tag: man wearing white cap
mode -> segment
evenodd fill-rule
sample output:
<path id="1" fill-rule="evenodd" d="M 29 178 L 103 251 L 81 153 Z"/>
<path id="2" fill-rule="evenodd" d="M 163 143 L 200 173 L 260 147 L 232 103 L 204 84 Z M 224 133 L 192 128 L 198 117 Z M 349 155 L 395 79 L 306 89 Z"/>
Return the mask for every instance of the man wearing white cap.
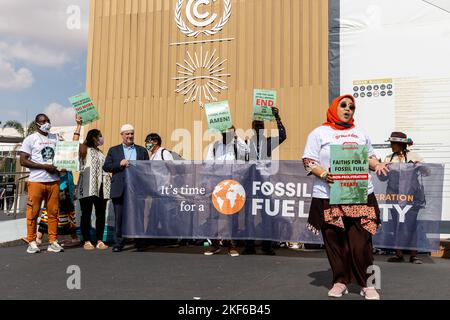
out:
<path id="1" fill-rule="evenodd" d="M 103 168 L 103 170 L 112 174 L 112 178 L 111 191 L 110 195 L 113 202 L 115 214 L 115 244 L 113 248 L 113 252 L 121 252 L 124 246 L 124 240 L 122 236 L 122 214 L 124 198 L 123 195 L 124 191 L 125 177 L 124 171 L 129 166 L 129 161 L 142 160 L 149 160 L 148 152 L 145 148 L 134 144 L 134 128 L 131 124 L 126 124 L 121 127 L 120 133 L 122 138 L 122 144 L 110 148 L 107 155 Z M 143 241 L 136 241 L 136 246 L 139 251 L 143 251 Z"/>

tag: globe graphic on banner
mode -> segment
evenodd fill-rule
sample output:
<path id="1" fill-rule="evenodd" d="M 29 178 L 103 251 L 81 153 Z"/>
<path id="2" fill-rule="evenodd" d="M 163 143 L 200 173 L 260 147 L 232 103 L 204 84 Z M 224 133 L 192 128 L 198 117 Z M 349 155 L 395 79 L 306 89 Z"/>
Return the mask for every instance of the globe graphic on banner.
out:
<path id="1" fill-rule="evenodd" d="M 221 213 L 226 215 L 230 215 L 238 213 L 243 207 L 245 203 L 246 199 L 246 194 L 245 190 L 241 184 L 233 180 L 226 180 L 219 183 L 215 188 L 213 192 L 212 197 L 213 204 L 217 211 Z"/>

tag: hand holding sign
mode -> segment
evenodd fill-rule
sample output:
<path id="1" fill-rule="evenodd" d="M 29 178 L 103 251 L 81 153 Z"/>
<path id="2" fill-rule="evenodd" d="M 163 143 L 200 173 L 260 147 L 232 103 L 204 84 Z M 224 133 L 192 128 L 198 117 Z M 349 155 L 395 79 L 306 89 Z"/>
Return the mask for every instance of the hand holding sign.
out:
<path id="1" fill-rule="evenodd" d="M 80 126 L 82 125 L 83 121 L 82 122 L 82 117 L 81 117 L 77 115 L 75 120 L 76 120 L 77 125 Z"/>
<path id="2" fill-rule="evenodd" d="M 45 165 L 42 165 L 45 171 L 46 170 L 48 173 L 53 174 L 54 174 L 58 172 L 57 167 L 56 167 L 53 165 L 47 164 L 43 164 Z"/>
<path id="3" fill-rule="evenodd" d="M 334 183 L 334 179 L 333 175 L 325 171 L 319 176 L 320 178 L 321 179 L 329 184 L 333 184 Z"/>
<path id="4" fill-rule="evenodd" d="M 129 165 L 129 161 L 125 159 L 123 159 L 122 161 L 121 159 L 120 166 L 123 167 L 128 167 Z"/>
<path id="5" fill-rule="evenodd" d="M 273 107 L 272 109 L 272 113 L 274 116 L 276 120 L 280 120 L 279 111 L 280 110 L 276 107 Z"/>
<path id="6" fill-rule="evenodd" d="M 387 176 L 387 175 L 389 171 L 388 166 L 387 168 L 387 163 L 377 163 L 374 169 L 377 175 L 382 175 Z"/>

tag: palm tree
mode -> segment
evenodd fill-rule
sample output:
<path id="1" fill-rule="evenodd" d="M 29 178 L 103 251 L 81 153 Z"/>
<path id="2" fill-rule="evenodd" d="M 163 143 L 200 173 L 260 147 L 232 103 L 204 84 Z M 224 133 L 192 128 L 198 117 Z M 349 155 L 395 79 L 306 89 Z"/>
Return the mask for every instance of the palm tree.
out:
<path id="1" fill-rule="evenodd" d="M 24 127 L 19 121 L 13 120 L 9 120 L 11 121 L 7 121 L 3 126 L 3 129 L 8 128 L 12 128 L 16 130 L 21 136 L 23 141 L 23 139 L 24 139 L 29 135 L 35 132 L 36 132 L 37 128 L 36 127 L 35 122 L 30 122 L 28 126 L 25 131 Z M 12 152 L 16 155 L 12 158 L 16 158 L 18 155 L 18 150 L 21 145 L 21 143 L 22 142 L 18 143 L 14 146 Z M 0 165 L 5 165 L 1 163 L 0 163 Z M 4 160 L 6 161 L 6 157 Z"/>
<path id="2" fill-rule="evenodd" d="M 35 122 L 30 122 L 30 123 L 26 129 L 26 131 L 24 127 L 21 123 L 15 120 L 9 120 L 11 121 L 7 121 L 3 126 L 3 129 L 8 128 L 12 128 L 16 130 L 23 138 L 25 138 L 29 135 L 35 132 L 36 130 Z"/>

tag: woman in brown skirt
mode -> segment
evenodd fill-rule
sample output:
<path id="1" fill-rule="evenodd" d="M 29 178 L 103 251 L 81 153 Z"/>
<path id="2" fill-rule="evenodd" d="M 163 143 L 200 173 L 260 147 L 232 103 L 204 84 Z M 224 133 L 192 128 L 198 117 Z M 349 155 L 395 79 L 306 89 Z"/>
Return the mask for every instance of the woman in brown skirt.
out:
<path id="1" fill-rule="evenodd" d="M 355 102 L 353 96 L 345 95 L 335 98 L 328 110 L 326 123 L 312 131 L 308 138 L 303 157 L 303 162 L 307 173 L 315 176 L 313 190 L 313 197 L 309 214 L 308 225 L 309 230 L 317 234 L 322 233 L 327 254 L 333 273 L 333 286 L 327 295 L 331 297 L 340 297 L 348 292 L 347 285 L 351 283 L 356 283 L 362 287 L 361 295 L 370 300 L 378 300 L 380 296 L 374 287 L 368 286 L 367 281 L 369 277 L 368 268 L 373 264 L 372 237 L 376 232 L 380 222 L 378 205 L 374 193 L 373 185 L 369 174 L 367 203 L 350 205 L 329 205 L 330 184 L 334 183 L 333 176 L 329 174 L 330 162 L 330 146 L 350 144 L 357 145 L 367 145 L 369 153 L 369 167 L 377 173 L 386 175 L 388 171 L 385 164 L 378 162 L 369 138 L 366 133 L 354 125 Z"/>

